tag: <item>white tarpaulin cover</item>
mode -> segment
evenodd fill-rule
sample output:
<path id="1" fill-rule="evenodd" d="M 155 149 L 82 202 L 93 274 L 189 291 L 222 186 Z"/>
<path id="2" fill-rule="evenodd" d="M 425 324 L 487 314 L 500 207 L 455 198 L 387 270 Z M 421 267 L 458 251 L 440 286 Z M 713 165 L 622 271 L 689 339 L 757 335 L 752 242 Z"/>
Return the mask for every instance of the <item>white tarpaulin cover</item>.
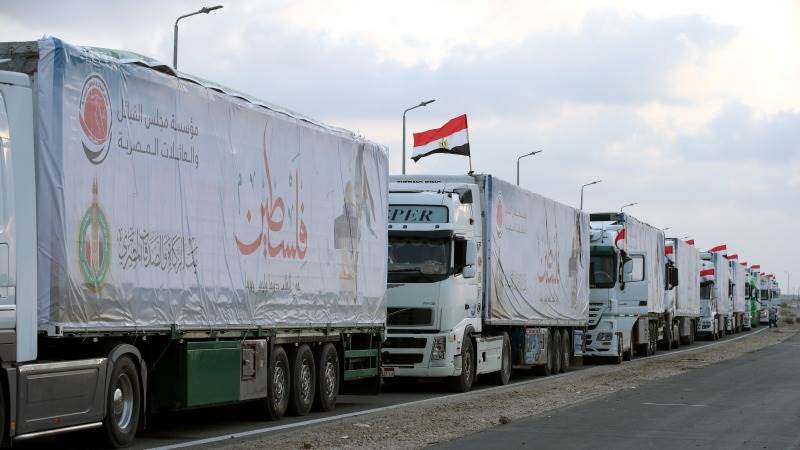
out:
<path id="1" fill-rule="evenodd" d="M 745 295 L 745 288 L 746 278 L 745 274 L 746 268 L 742 266 L 735 260 L 729 262 L 731 269 L 732 280 L 734 284 L 732 293 L 733 299 L 733 312 L 740 313 L 744 313 L 746 308 Z"/>
<path id="2" fill-rule="evenodd" d="M 663 231 L 649 225 L 628 214 L 620 214 L 623 223 L 624 237 L 618 245 L 628 253 L 643 253 L 645 258 L 644 266 L 645 278 L 648 288 L 648 312 L 655 313 L 662 313 L 666 311 L 666 306 L 664 302 L 665 281 L 664 276 L 664 270 L 665 240 Z"/>
<path id="3" fill-rule="evenodd" d="M 116 59 L 113 52 L 74 47 L 49 37 L 39 41 L 37 149 L 37 185 L 39 296 L 39 323 L 41 327 L 87 328 L 176 326 L 180 328 L 384 324 L 386 312 L 387 192 L 388 169 L 386 149 L 349 133 L 224 93 L 213 85 L 183 80 L 148 68 L 146 62 Z"/>
<path id="4" fill-rule="evenodd" d="M 715 270 L 714 292 L 717 299 L 717 309 L 719 314 L 726 315 L 731 315 L 733 311 L 729 285 L 731 278 L 731 272 L 727 258 L 721 254 L 717 253 L 712 253 Z"/>
<path id="5" fill-rule="evenodd" d="M 675 316 L 686 317 L 698 317 L 700 312 L 700 305 L 699 252 L 697 248 L 679 239 L 668 239 L 667 244 L 673 247 L 672 253 L 668 256 L 675 264 L 678 270 L 678 275 L 679 283 L 675 289 L 675 309 L 673 312 Z"/>
<path id="6" fill-rule="evenodd" d="M 493 177 L 485 175 L 484 179 L 486 252 L 487 262 L 486 292 L 487 298 L 485 311 L 487 322 L 494 324 L 528 324 L 535 325 L 558 324 L 584 325 L 588 318 L 589 288 L 589 218 L 587 214 Z"/>

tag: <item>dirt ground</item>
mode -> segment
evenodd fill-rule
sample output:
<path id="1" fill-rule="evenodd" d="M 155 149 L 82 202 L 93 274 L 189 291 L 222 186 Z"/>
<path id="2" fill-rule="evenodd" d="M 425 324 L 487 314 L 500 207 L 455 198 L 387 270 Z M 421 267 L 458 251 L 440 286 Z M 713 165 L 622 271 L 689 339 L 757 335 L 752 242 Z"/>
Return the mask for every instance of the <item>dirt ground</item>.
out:
<path id="1" fill-rule="evenodd" d="M 227 449 L 254 449 L 258 448 L 293 449 L 345 448 L 349 449 L 402 448 L 420 448 L 430 444 L 448 440 L 521 418 L 544 414 L 555 409 L 599 398 L 624 389 L 634 389 L 643 383 L 668 377 L 742 355 L 782 341 L 797 333 L 800 328 L 798 324 L 788 325 L 782 323 L 779 329 L 768 329 L 756 335 L 694 351 L 650 359 L 641 359 L 619 365 L 602 365 L 571 373 L 565 376 L 530 384 L 525 384 L 446 398 L 371 415 L 356 417 L 322 425 L 288 431 L 228 445 Z"/>

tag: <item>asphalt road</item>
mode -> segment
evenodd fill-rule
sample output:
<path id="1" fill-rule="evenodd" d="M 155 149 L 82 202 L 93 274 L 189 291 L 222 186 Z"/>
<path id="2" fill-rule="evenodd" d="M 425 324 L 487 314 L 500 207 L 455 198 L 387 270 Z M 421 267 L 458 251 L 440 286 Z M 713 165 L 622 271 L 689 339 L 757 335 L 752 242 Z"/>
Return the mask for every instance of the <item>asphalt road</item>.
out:
<path id="1" fill-rule="evenodd" d="M 339 417 L 384 407 L 405 404 L 410 402 L 433 399 L 453 394 L 447 390 L 443 383 L 434 380 L 403 386 L 385 386 L 381 395 L 340 395 L 335 411 L 327 413 L 314 412 L 304 417 L 284 417 L 280 422 L 266 422 L 258 419 L 251 405 L 242 405 L 211 408 L 156 415 L 149 421 L 147 430 L 139 432 L 132 448 L 141 449 L 175 445 L 202 445 L 204 440 L 232 435 L 245 440 L 248 434 L 261 437 L 267 434 L 281 431 L 285 427 L 305 424 L 312 425 L 324 420 L 334 420 Z M 104 443 L 98 430 L 88 430 L 15 443 L 15 447 L 30 448 L 104 448 Z M 530 383 L 543 378 L 515 371 L 512 383 Z M 477 385 L 473 387 L 473 391 L 495 388 L 492 383 L 479 377 Z M 696 348 L 710 343 L 698 340 L 692 347 Z M 723 341 L 752 333 L 752 332 L 725 337 Z M 571 371 L 582 370 L 592 365 L 572 367 Z M 690 348 L 683 345 L 680 350 Z"/>
<path id="2" fill-rule="evenodd" d="M 800 449 L 800 334 L 783 343 L 700 369 L 640 386 L 634 390 L 624 390 L 602 399 L 562 409 L 546 416 L 520 420 L 434 446 L 435 449 L 541 448 L 582 449 L 608 448 L 619 449 L 642 449 L 646 448 L 669 449 L 706 448 L 733 449 L 737 448 Z"/>

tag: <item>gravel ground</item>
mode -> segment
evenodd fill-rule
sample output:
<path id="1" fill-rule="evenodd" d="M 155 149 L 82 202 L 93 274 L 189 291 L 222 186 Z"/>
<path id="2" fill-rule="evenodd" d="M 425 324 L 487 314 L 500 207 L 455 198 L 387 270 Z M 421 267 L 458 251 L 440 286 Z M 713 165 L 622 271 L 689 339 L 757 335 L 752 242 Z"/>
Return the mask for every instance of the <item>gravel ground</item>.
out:
<path id="1" fill-rule="evenodd" d="M 570 373 L 566 376 L 532 384 L 525 384 L 487 392 L 477 392 L 395 409 L 382 413 L 349 419 L 234 443 L 223 448 L 229 449 L 254 449 L 258 448 L 293 449 L 345 448 L 349 449 L 402 448 L 419 448 L 522 418 L 544 414 L 555 409 L 602 397 L 623 389 L 633 389 L 646 382 L 660 379 L 735 357 L 780 342 L 797 333 L 800 326 L 781 324 L 781 328 L 768 330 L 747 338 L 696 351 L 653 359 L 641 359 L 619 365 L 604 365 Z"/>

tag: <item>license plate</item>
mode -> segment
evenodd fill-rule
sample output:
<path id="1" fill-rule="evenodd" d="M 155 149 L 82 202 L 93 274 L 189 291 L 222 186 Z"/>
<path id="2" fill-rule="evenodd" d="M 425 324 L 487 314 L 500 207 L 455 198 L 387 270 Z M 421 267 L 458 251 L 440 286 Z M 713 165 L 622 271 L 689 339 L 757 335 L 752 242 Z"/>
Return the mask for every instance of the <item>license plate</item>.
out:
<path id="1" fill-rule="evenodd" d="M 384 367 L 382 372 L 382 376 L 387 378 L 390 377 L 394 377 L 395 375 L 395 373 L 394 368 L 390 367 Z"/>

